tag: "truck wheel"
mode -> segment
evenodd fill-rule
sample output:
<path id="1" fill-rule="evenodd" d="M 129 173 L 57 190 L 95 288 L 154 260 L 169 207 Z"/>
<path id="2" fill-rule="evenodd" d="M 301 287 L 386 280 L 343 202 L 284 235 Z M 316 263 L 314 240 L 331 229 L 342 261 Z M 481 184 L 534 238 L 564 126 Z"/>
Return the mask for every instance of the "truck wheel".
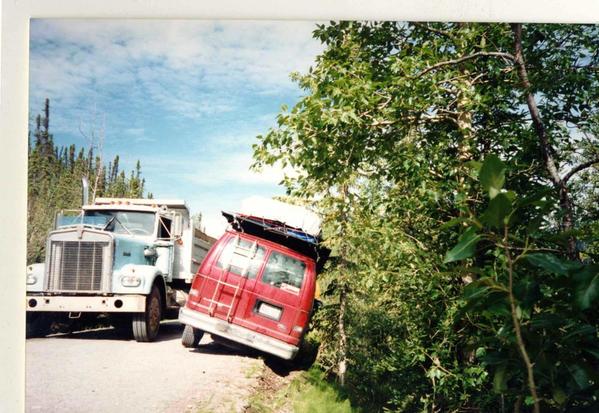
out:
<path id="1" fill-rule="evenodd" d="M 185 327 L 182 336 L 182 345 L 187 348 L 193 348 L 197 347 L 203 336 L 204 331 L 193 327 L 189 325 L 185 325 Z"/>
<path id="2" fill-rule="evenodd" d="M 32 338 L 43 337 L 51 332 L 51 327 L 52 321 L 48 315 L 43 313 L 26 313 L 26 338 Z"/>
<path id="3" fill-rule="evenodd" d="M 159 330 L 162 310 L 162 306 L 160 292 L 157 286 L 154 285 L 150 294 L 146 299 L 146 309 L 144 313 L 135 313 L 132 318 L 132 328 L 134 337 L 137 342 L 152 342 L 156 337 Z"/>

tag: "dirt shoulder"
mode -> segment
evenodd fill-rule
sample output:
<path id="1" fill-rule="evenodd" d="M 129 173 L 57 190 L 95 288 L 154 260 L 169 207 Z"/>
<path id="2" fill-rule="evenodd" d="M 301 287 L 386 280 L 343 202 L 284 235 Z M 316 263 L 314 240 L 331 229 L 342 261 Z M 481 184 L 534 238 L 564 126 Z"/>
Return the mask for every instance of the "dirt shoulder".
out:
<path id="1" fill-rule="evenodd" d="M 248 405 L 244 411 L 246 413 L 293 413 L 292 400 L 289 393 L 292 382 L 301 375 L 302 371 L 291 371 L 283 375 L 275 373 L 269 366 L 264 365 L 260 375 L 257 379 L 257 383 L 248 399 Z"/>

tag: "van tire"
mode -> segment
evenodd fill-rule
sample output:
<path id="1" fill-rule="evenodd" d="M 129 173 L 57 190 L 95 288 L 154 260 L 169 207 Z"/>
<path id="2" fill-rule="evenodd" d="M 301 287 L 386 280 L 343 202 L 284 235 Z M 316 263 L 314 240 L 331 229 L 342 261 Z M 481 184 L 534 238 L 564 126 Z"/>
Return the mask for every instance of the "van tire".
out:
<path id="1" fill-rule="evenodd" d="M 133 336 L 137 342 L 149 342 L 154 341 L 158 333 L 160 326 L 160 321 L 162 317 L 162 302 L 159 287 L 155 285 L 152 288 L 151 294 L 146 297 L 146 308 L 144 313 L 135 313 L 132 318 L 132 324 Z"/>
<path id="2" fill-rule="evenodd" d="M 193 327 L 189 325 L 185 325 L 185 327 L 182 336 L 182 345 L 187 348 L 197 348 L 204 334 L 204 331 Z"/>

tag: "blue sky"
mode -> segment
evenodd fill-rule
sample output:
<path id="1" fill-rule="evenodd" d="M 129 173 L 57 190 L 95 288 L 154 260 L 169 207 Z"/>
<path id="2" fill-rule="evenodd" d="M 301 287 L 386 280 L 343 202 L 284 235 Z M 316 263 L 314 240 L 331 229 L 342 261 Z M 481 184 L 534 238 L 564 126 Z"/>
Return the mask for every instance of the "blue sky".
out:
<path id="1" fill-rule="evenodd" d="M 90 145 L 80 129 L 88 134 L 91 127 L 104 128 L 103 157 L 107 161 L 119 153 L 122 167 L 128 172 L 139 158 L 148 189 L 157 198 L 185 198 L 193 213 L 203 212 L 208 232 L 216 236 L 226 227 L 219 210 L 235 210 L 243 199 L 253 195 L 270 196 L 284 194 L 284 189 L 277 185 L 285 173 L 279 168 L 272 168 L 259 173 L 249 171 L 253 143 L 274 124 L 282 104 L 293 105 L 302 93 L 288 77 L 292 71 L 306 72 L 323 47 L 310 35 L 316 25 L 310 22 L 164 20 L 64 20 L 36 19 L 31 21 L 30 65 L 30 120 L 42 111 L 44 98 L 49 98 L 51 103 L 51 130 L 58 145 Z"/>

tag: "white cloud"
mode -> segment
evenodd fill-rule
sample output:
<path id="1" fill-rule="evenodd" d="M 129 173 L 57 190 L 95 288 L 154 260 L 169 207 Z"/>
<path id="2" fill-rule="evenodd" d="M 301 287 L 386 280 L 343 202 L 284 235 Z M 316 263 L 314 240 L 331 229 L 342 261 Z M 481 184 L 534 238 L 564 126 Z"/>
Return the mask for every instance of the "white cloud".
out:
<path id="1" fill-rule="evenodd" d="M 126 128 L 123 130 L 123 134 L 131 138 L 136 142 L 155 142 L 155 139 L 148 136 L 147 137 L 146 129 L 142 127 L 129 127 L 131 128 Z"/>
<path id="2" fill-rule="evenodd" d="M 33 49 L 30 64 L 32 104 L 40 106 L 44 98 L 51 97 L 54 105 L 79 108 L 83 113 L 91 91 L 115 88 L 128 88 L 128 94 L 149 95 L 152 102 L 179 116 L 194 118 L 238 109 L 237 93 L 245 89 L 266 95 L 285 89 L 295 88 L 287 76 L 293 71 L 306 71 L 322 47 L 310 36 L 315 24 L 307 22 L 230 21 L 170 20 L 161 21 L 143 20 L 45 20 L 33 20 L 31 35 Z"/>
<path id="3" fill-rule="evenodd" d="M 264 185 L 275 186 L 286 176 L 296 176 L 296 172 L 289 167 L 283 168 L 279 165 L 263 168 L 259 171 L 255 171 L 250 168 L 253 162 L 251 146 L 257 134 L 251 133 L 241 133 L 236 136 L 211 136 L 198 139 L 196 146 L 192 145 L 174 157 L 157 156 L 153 157 L 144 157 L 144 174 L 151 178 L 154 173 L 160 173 L 164 176 L 168 176 L 173 182 L 186 183 L 205 189 L 226 188 L 233 186 L 249 186 Z"/>
<path id="4" fill-rule="evenodd" d="M 251 171 L 250 166 L 252 162 L 251 154 L 247 153 L 224 153 L 220 156 L 207 160 L 199 160 L 195 165 L 195 172 L 184 174 L 183 178 L 188 180 L 192 183 L 204 187 L 219 187 L 228 184 L 234 183 L 248 185 L 253 184 L 268 183 L 277 184 L 282 179 L 282 171 L 273 168 L 260 172 Z"/>
<path id="5" fill-rule="evenodd" d="M 193 213 L 202 211 L 209 234 L 219 236 L 226 224 L 219 211 L 237 209 L 241 199 L 251 195 L 273 196 L 284 191 L 276 185 L 289 171 L 276 167 L 257 172 L 248 170 L 252 162 L 251 146 L 258 134 L 262 134 L 277 120 L 272 103 L 295 95 L 299 92 L 288 76 L 291 71 L 305 72 L 321 49 L 319 42 L 310 37 L 315 24 L 306 22 L 231 21 L 223 22 L 200 21 L 34 20 L 31 26 L 30 95 L 33 113 L 39 113 L 47 96 L 51 99 L 52 113 L 51 130 L 58 136 L 65 131 L 77 136 L 79 120 L 87 121 L 91 109 L 96 106 L 99 113 L 106 113 L 106 153 L 121 154 L 121 167 L 127 170 L 140 158 L 148 190 L 158 197 L 187 199 Z"/>

